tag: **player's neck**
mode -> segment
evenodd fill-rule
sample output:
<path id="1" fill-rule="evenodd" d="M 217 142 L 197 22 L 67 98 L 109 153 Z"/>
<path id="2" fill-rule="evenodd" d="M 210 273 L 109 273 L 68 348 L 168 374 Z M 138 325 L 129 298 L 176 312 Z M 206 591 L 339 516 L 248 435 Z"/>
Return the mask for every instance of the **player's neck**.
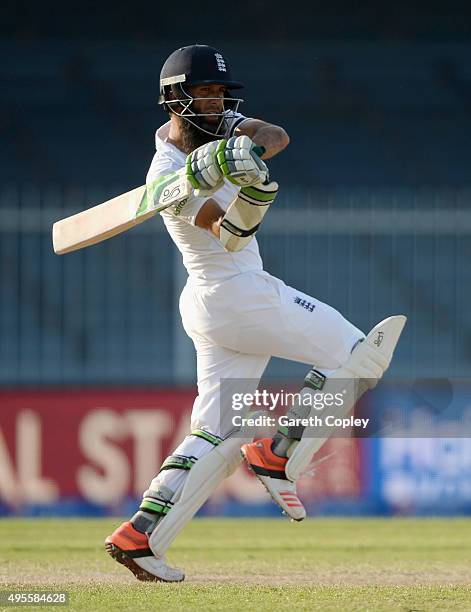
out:
<path id="1" fill-rule="evenodd" d="M 171 118 L 170 129 L 166 141 L 185 153 L 187 153 L 184 146 L 182 137 L 180 129 L 178 123 Z"/>

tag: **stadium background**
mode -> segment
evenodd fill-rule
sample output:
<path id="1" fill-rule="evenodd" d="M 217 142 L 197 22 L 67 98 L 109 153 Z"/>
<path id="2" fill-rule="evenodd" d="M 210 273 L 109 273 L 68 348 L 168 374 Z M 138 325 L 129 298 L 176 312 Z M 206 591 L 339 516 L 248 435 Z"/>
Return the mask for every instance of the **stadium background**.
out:
<path id="1" fill-rule="evenodd" d="M 471 445 L 467 433 L 471 331 L 469 267 L 471 223 L 470 201 L 471 55 L 469 5 L 435 2 L 380 6 L 368 1 L 354 11 L 349 3 L 329 3 L 329 10 L 313 4 L 288 13 L 283 2 L 254 2 L 221 14 L 215 5 L 180 3 L 178 19 L 170 3 L 155 6 L 70 3 L 66 9 L 59 3 L 4 2 L 0 27 L 0 393 L 0 514 L 127 514 L 165 456 L 183 435 L 196 391 L 193 349 L 179 323 L 178 296 L 186 275 L 159 218 L 94 248 L 60 258 L 53 254 L 49 238 L 52 221 L 142 184 L 153 152 L 154 131 L 166 118 L 156 105 L 160 65 L 176 46 L 202 41 L 220 48 L 230 59 L 235 75 L 245 82 L 243 113 L 283 125 L 291 136 L 291 146 L 269 165 L 281 186 L 280 198 L 259 235 L 267 271 L 335 306 L 364 331 L 389 313 L 406 313 L 410 319 L 387 379 L 405 392 L 411 414 L 418 409 L 432 420 L 434 435 L 415 437 L 413 423 L 402 438 L 334 439 L 325 451 L 336 453 L 301 483 L 311 514 L 469 513 L 471 509 Z M 259 485 L 240 469 L 202 510 L 214 514 L 278 514 Z M 301 380 L 307 366 L 272 360 L 267 375 Z M 443 437 L 451 406 L 462 437 Z M 420 379 L 420 393 L 409 392 Z M 398 398 L 385 394 L 392 407 Z"/>

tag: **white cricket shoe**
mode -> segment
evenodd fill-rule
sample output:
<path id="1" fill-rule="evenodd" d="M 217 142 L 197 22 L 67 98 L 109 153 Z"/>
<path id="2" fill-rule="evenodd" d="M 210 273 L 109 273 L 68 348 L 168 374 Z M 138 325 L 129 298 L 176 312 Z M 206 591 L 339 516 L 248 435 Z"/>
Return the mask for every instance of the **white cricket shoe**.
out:
<path id="1" fill-rule="evenodd" d="M 128 568 L 135 576 L 139 581 L 164 582 L 180 582 L 184 580 L 185 575 L 183 571 L 177 568 L 173 568 L 167 565 L 164 558 L 159 558 L 155 557 L 150 548 L 148 542 L 148 536 L 136 530 L 130 522 L 126 521 L 119 526 L 111 535 L 106 538 L 105 545 L 106 550 L 114 560 Z"/>
<path id="2" fill-rule="evenodd" d="M 185 576 L 184 572 L 178 568 L 173 568 L 167 565 L 164 559 L 153 556 L 149 557 L 135 558 L 134 561 L 140 568 L 160 581 L 169 582 L 180 582 L 184 580 Z"/>
<path id="3" fill-rule="evenodd" d="M 265 487 L 273 499 L 292 520 L 299 521 L 303 520 L 306 516 L 306 511 L 301 501 L 297 495 L 295 483 L 287 480 L 285 472 L 285 467 L 288 460 L 273 453 L 271 449 L 272 438 L 265 438 L 241 446 L 241 453 L 250 468 Z"/>

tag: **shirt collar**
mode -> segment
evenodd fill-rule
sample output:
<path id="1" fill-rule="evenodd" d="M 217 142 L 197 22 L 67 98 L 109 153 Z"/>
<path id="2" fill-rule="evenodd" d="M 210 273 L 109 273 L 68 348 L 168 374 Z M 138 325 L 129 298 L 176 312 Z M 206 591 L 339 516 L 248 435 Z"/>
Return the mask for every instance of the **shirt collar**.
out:
<path id="1" fill-rule="evenodd" d="M 169 156 L 174 158 L 179 161 L 186 158 L 186 154 L 172 144 L 167 141 L 170 129 L 171 122 L 169 121 L 157 129 L 155 136 L 155 142 L 156 150 L 164 152 Z"/>

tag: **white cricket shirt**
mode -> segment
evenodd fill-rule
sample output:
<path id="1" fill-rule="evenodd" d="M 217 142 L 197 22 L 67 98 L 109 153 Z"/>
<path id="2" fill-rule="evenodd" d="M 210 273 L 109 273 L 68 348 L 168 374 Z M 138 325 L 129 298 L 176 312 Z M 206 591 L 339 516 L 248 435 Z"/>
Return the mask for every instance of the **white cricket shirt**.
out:
<path id="1" fill-rule="evenodd" d="M 234 253 L 226 252 L 221 243 L 210 231 L 195 226 L 195 219 L 203 204 L 210 198 L 215 200 L 224 211 L 236 197 L 239 188 L 225 180 L 225 184 L 214 195 L 207 197 L 190 196 L 184 205 L 175 204 L 161 213 L 163 219 L 170 236 L 183 256 L 183 263 L 193 284 L 200 285 L 212 285 L 244 272 L 264 270 L 255 236 L 242 251 Z M 156 131 L 156 150 L 145 181 L 150 183 L 169 173 L 185 166 L 186 154 L 166 141 L 170 127 L 170 120 Z M 240 125 L 245 118 L 239 114 L 231 122 L 226 138 L 230 137 L 236 125 Z"/>

